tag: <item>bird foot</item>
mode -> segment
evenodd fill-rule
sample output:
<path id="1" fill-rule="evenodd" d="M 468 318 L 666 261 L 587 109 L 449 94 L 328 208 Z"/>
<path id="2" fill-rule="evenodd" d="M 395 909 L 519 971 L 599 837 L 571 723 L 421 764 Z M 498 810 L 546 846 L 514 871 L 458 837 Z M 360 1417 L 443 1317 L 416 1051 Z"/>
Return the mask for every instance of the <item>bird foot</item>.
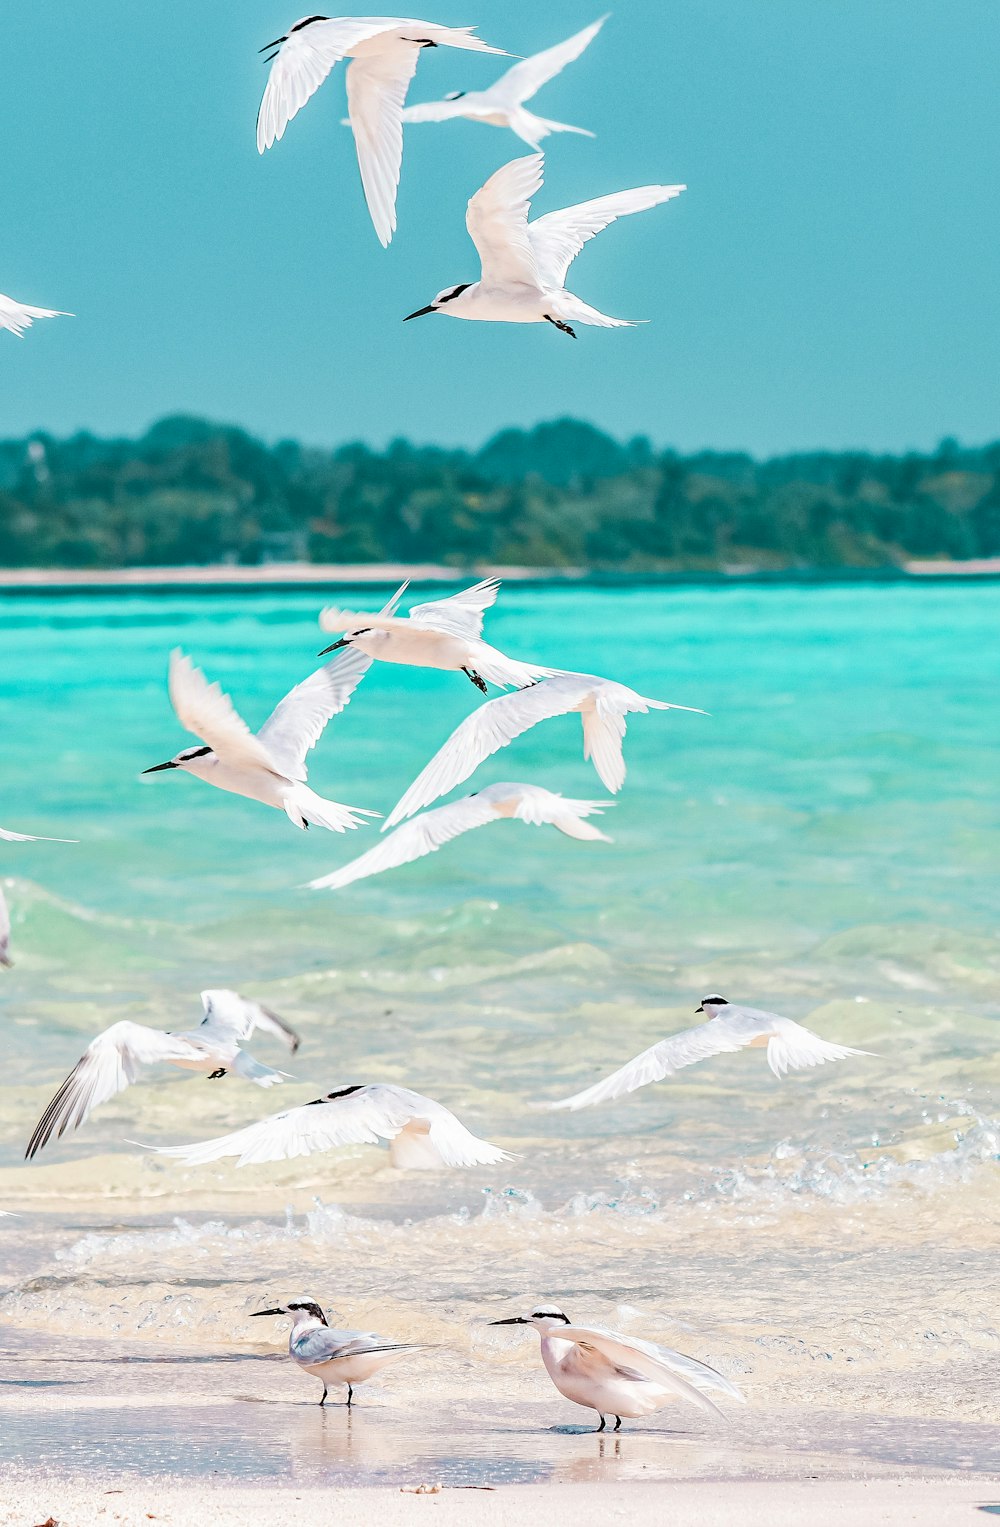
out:
<path id="1" fill-rule="evenodd" d="M 463 668 L 462 670 L 474 685 L 484 694 L 488 694 L 488 686 L 479 674 L 467 668 Z"/>
<path id="2" fill-rule="evenodd" d="M 560 331 L 575 339 L 577 337 L 573 328 L 565 322 L 556 319 L 546 314 L 545 319 Z"/>
<path id="3" fill-rule="evenodd" d="M 211 1080 L 223 1078 L 228 1074 L 225 1068 L 220 1068 L 209 1074 L 208 1079 Z"/>

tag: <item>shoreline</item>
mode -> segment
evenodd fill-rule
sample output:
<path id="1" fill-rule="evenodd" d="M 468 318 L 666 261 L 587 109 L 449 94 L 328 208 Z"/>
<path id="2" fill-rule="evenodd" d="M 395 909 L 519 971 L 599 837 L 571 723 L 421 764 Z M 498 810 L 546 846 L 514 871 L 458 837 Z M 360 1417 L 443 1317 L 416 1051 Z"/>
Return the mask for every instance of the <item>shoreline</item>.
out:
<path id="1" fill-rule="evenodd" d="M 188 591 L 212 593 L 251 589 L 264 593 L 289 588 L 318 591 L 332 586 L 397 585 L 405 580 L 420 584 L 456 585 L 489 574 L 509 583 L 614 587 L 874 584 L 901 583 L 915 584 L 1000 580 L 1000 557 L 966 562 L 916 561 L 878 568 L 804 568 L 775 570 L 738 567 L 685 571 L 603 571 L 577 567 L 474 566 L 460 568 L 439 564 L 356 563 L 352 564 L 285 563 L 92 569 L 26 568 L 0 569 L 0 594 L 81 593 L 100 591 L 139 591 L 145 593 Z"/>

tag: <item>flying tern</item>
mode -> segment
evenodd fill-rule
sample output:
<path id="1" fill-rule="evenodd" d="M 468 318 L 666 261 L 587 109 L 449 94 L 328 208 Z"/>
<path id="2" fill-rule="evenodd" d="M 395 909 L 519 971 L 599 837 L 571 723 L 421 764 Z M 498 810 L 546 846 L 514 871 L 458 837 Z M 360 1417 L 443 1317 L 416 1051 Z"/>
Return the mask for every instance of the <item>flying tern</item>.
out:
<path id="1" fill-rule="evenodd" d="M 347 1408 L 352 1406 L 354 1385 L 366 1382 L 390 1361 L 401 1353 L 420 1350 L 416 1344 L 390 1342 L 372 1332 L 331 1329 L 321 1306 L 311 1300 L 296 1300 L 282 1306 L 254 1312 L 250 1318 L 287 1315 L 293 1320 L 288 1345 L 289 1355 L 300 1368 L 320 1379 L 323 1384 L 323 1394 L 319 1404 L 325 1405 L 330 1384 L 347 1386 Z"/>
<path id="2" fill-rule="evenodd" d="M 404 109 L 402 118 L 405 123 L 438 122 L 458 118 L 464 118 L 511 129 L 535 150 L 549 133 L 567 132 L 592 137 L 588 130 L 540 117 L 527 110 L 524 103 L 535 95 L 540 88 L 580 56 L 593 40 L 606 20 L 606 16 L 561 43 L 518 62 L 485 91 L 456 92 L 439 101 L 415 105 Z"/>
<path id="3" fill-rule="evenodd" d="M 735 1052 L 747 1047 L 766 1048 L 768 1065 L 779 1080 L 789 1071 L 812 1067 L 853 1056 L 872 1055 L 865 1051 L 828 1042 L 792 1020 L 765 1011 L 729 1003 L 723 996 L 715 994 L 704 997 L 696 1012 L 707 1014 L 707 1022 L 672 1036 L 651 1047 L 609 1077 L 574 1096 L 543 1107 L 573 1110 L 618 1098 L 652 1082 L 663 1080 L 688 1066 L 715 1055 Z"/>
<path id="4" fill-rule="evenodd" d="M 569 266 L 587 242 L 621 216 L 646 210 L 678 196 L 687 187 L 654 185 L 612 194 L 528 221 L 531 199 L 543 184 L 543 156 L 539 154 L 512 161 L 494 173 L 468 204 L 466 224 L 481 261 L 481 279 L 444 288 L 429 304 L 408 315 L 405 321 L 436 312 L 462 319 L 525 324 L 546 322 L 575 339 L 574 322 L 601 327 L 633 327 L 635 321 L 617 319 L 601 313 L 565 289 Z"/>
<path id="5" fill-rule="evenodd" d="M 320 653 L 321 657 L 344 646 L 378 660 L 408 665 L 463 672 L 485 694 L 488 681 L 499 687 L 523 687 L 553 673 L 552 669 L 511 659 L 481 639 L 485 610 L 495 604 L 500 581 L 490 578 L 452 596 L 414 606 L 405 618 L 391 613 L 365 614 L 332 607 L 321 612 L 320 625 L 325 632 L 345 632 L 343 637 Z"/>
<path id="6" fill-rule="evenodd" d="M 530 1324 L 539 1332 L 543 1364 L 556 1388 L 566 1399 L 600 1414 L 599 1432 L 606 1429 L 606 1416 L 614 1415 L 616 1432 L 624 1418 L 640 1417 L 656 1412 L 675 1399 L 683 1399 L 714 1415 L 724 1414 L 708 1395 L 714 1391 L 745 1404 L 744 1395 L 728 1380 L 706 1364 L 670 1349 L 601 1327 L 576 1325 L 556 1306 L 542 1305 L 528 1315 L 492 1321 L 492 1326 Z"/>
<path id="7" fill-rule="evenodd" d="M 304 1105 L 265 1118 L 231 1134 L 200 1143 L 170 1147 L 148 1147 L 163 1155 L 181 1159 L 186 1165 L 200 1165 L 227 1157 L 237 1157 L 237 1167 L 296 1158 L 348 1145 L 389 1141 L 391 1165 L 403 1169 L 429 1169 L 491 1165 L 510 1159 L 508 1153 L 472 1135 L 445 1106 L 403 1087 L 381 1083 L 343 1087 Z"/>
<path id="8" fill-rule="evenodd" d="M 376 232 L 383 246 L 388 246 L 396 226 L 396 200 L 402 157 L 402 113 L 407 91 L 416 69 L 421 48 L 443 46 L 489 53 L 503 53 L 472 35 L 472 28 L 453 28 L 417 20 L 379 17 L 360 18 L 311 16 L 297 21 L 288 32 L 259 51 L 270 53 L 271 70 L 258 114 L 257 147 L 261 155 L 282 137 L 289 122 L 324 82 L 336 62 L 350 57 L 346 80 L 349 113 L 365 195 Z"/>
<path id="9" fill-rule="evenodd" d="M 11 924 L 9 910 L 4 895 L 2 884 L 0 884 L 0 968 L 10 968 L 13 963 L 10 957 L 10 940 Z M 0 828 L 0 841 L 13 842 L 40 842 L 73 843 L 77 841 L 42 837 L 20 833 Z"/>
<path id="10" fill-rule="evenodd" d="M 515 819 L 533 826 L 550 825 L 570 837 L 591 841 L 613 841 L 584 818 L 615 804 L 611 802 L 582 801 L 566 798 L 532 784 L 501 783 L 421 815 L 396 829 L 369 851 L 333 873 L 309 882 L 311 889 L 341 889 L 355 881 L 416 860 L 436 851 L 444 844 L 470 830 L 504 819 Z"/>
<path id="11" fill-rule="evenodd" d="M 52 310 L 21 304 L 0 293 L 0 329 L 6 329 L 20 338 L 36 319 L 73 315 L 57 310 Z"/>
<path id="12" fill-rule="evenodd" d="M 48 1105 L 35 1128 L 26 1151 L 26 1159 L 32 1159 L 55 1134 L 57 1138 L 81 1125 L 93 1110 L 138 1080 L 143 1066 L 164 1062 L 217 1079 L 232 1073 L 265 1088 L 284 1081 L 286 1075 L 256 1061 L 240 1047 L 257 1029 L 275 1036 L 294 1054 L 301 1043 L 298 1035 L 283 1019 L 261 1004 L 224 988 L 201 992 L 204 1016 L 198 1028 L 186 1032 L 164 1032 L 124 1020 L 115 1024 L 94 1039 Z"/>
<path id="13" fill-rule="evenodd" d="M 559 671 L 531 687 L 493 699 L 479 707 L 461 723 L 404 794 L 387 819 L 383 832 L 466 781 L 482 762 L 543 720 L 577 711 L 582 716 L 584 759 L 591 759 L 602 782 L 614 794 L 622 788 L 626 773 L 622 748 L 627 716 L 634 712 L 647 713 L 650 709 L 705 712 L 644 697 L 622 684 L 598 676 Z"/>
<path id="14" fill-rule="evenodd" d="M 306 757 L 332 717 L 344 709 L 371 662 L 361 651 L 351 653 L 322 667 L 284 696 L 258 734 L 253 734 L 218 684 L 208 682 L 202 672 L 177 648 L 170 657 L 169 695 L 178 719 L 187 730 L 203 740 L 203 745 L 185 749 L 166 762 L 143 771 L 145 775 L 179 768 L 219 788 L 284 811 L 294 826 L 303 830 L 314 824 L 338 833 L 363 825 L 362 818 L 378 814 L 345 806 L 319 796 L 307 786 Z"/>

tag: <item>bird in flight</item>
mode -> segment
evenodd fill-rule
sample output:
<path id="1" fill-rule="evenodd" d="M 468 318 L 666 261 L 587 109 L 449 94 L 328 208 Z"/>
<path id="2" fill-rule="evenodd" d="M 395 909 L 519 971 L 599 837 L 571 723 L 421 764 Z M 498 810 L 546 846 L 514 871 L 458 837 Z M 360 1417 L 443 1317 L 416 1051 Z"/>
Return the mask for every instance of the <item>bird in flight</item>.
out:
<path id="1" fill-rule="evenodd" d="M 527 110 L 524 103 L 533 97 L 543 85 L 552 79 L 585 51 L 607 20 L 607 15 L 561 43 L 518 62 L 485 91 L 455 92 L 442 100 L 405 107 L 402 115 L 404 123 L 438 122 L 462 118 L 511 129 L 535 151 L 548 134 L 566 132 L 591 137 L 595 135 L 586 129 L 543 118 Z"/>
<path id="2" fill-rule="evenodd" d="M 383 832 L 466 781 L 481 763 L 540 722 L 563 714 L 580 713 L 583 727 L 584 759 L 591 759 L 602 782 L 614 794 L 622 788 L 626 773 L 622 747 L 629 713 L 647 713 L 650 709 L 704 712 L 643 697 L 625 685 L 592 675 L 558 671 L 529 688 L 492 699 L 479 707 L 461 723 L 408 788 L 387 819 Z"/>
<path id="3" fill-rule="evenodd" d="M 445 288 L 427 305 L 406 316 L 405 322 L 434 312 L 462 319 L 525 324 L 546 322 L 575 339 L 574 322 L 606 328 L 634 326 L 635 321 L 613 318 L 598 311 L 565 289 L 568 268 L 587 242 L 619 217 L 649 209 L 674 198 L 687 188 L 682 185 L 652 185 L 608 195 L 528 221 L 531 200 L 543 183 L 544 156 L 538 154 L 512 161 L 494 173 L 468 204 L 466 224 L 481 261 L 481 279 Z"/>
<path id="4" fill-rule="evenodd" d="M 680 1398 L 711 1414 L 724 1415 L 708 1395 L 716 1391 L 739 1403 L 747 1403 L 737 1387 L 708 1365 L 670 1349 L 598 1326 L 588 1327 L 574 1323 L 555 1305 L 540 1305 L 531 1314 L 492 1321 L 492 1326 L 531 1325 L 539 1332 L 542 1361 L 555 1387 L 566 1399 L 600 1414 L 599 1432 L 606 1429 L 606 1416 L 615 1416 L 615 1431 L 620 1430 L 622 1419 L 649 1415 Z"/>
<path id="5" fill-rule="evenodd" d="M 787 1018 L 769 1012 L 731 1003 L 719 994 L 705 996 L 696 1012 L 704 1013 L 708 1021 L 678 1033 L 649 1048 L 606 1079 L 569 1098 L 543 1106 L 553 1109 L 573 1110 L 616 1099 L 643 1086 L 676 1074 L 679 1070 L 715 1055 L 735 1052 L 747 1047 L 766 1048 L 768 1065 L 779 1081 L 790 1070 L 803 1069 L 854 1056 L 871 1055 L 873 1053 L 825 1041 L 808 1029 Z"/>
<path id="6" fill-rule="evenodd" d="M 367 1381 L 392 1359 L 404 1352 L 420 1350 L 417 1344 L 391 1342 L 372 1332 L 331 1329 L 321 1306 L 312 1300 L 294 1300 L 283 1306 L 253 1312 L 251 1318 L 270 1316 L 289 1316 L 292 1321 L 288 1347 L 290 1358 L 304 1371 L 320 1379 L 323 1385 L 323 1393 L 319 1406 L 325 1405 L 330 1385 L 347 1386 L 346 1407 L 350 1408 L 353 1401 L 353 1386 Z"/>
<path id="7" fill-rule="evenodd" d="M 144 775 L 178 768 L 221 789 L 284 811 L 293 825 L 303 830 L 314 824 L 339 833 L 363 825 L 362 818 L 378 814 L 345 806 L 319 796 L 307 786 L 306 755 L 319 739 L 330 719 L 344 709 L 371 662 L 363 652 L 352 652 L 324 666 L 290 691 L 280 702 L 257 735 L 252 733 L 218 684 L 208 682 L 202 672 L 178 648 L 170 656 L 169 695 L 180 724 L 203 741 L 200 746 L 183 749 L 171 759 L 143 771 Z"/>
<path id="8" fill-rule="evenodd" d="M 239 1167 L 300 1157 L 352 1144 L 377 1144 L 380 1139 L 389 1142 L 391 1165 L 403 1169 L 431 1170 L 488 1165 L 511 1159 L 507 1152 L 473 1136 L 446 1107 L 403 1086 L 380 1084 L 345 1086 L 307 1104 L 272 1115 L 233 1133 L 200 1143 L 168 1147 L 148 1147 L 159 1154 L 180 1159 L 187 1165 L 199 1165 L 234 1156 Z"/>
<path id="9" fill-rule="evenodd" d="M 261 155 L 283 136 L 287 125 L 324 82 L 336 63 L 350 57 L 346 78 L 348 108 L 365 196 L 378 238 L 387 247 L 396 228 L 396 201 L 402 158 L 402 115 L 406 94 L 423 48 L 443 46 L 489 53 L 503 53 L 472 35 L 473 28 L 453 28 L 417 20 L 310 16 L 297 21 L 286 33 L 259 51 L 269 54 L 271 69 L 258 114 L 257 147 Z"/>
<path id="10" fill-rule="evenodd" d="M 20 338 L 36 319 L 49 318 L 57 316 L 75 316 L 58 310 L 51 310 L 19 303 L 0 293 L 0 329 L 6 329 Z"/>
<path id="11" fill-rule="evenodd" d="M 342 638 L 321 652 L 321 657 L 345 646 L 375 659 L 400 664 L 463 672 L 483 693 L 487 693 L 487 680 L 499 687 L 523 687 L 554 673 L 552 669 L 511 659 L 481 639 L 485 611 L 495 603 L 500 584 L 495 578 L 488 578 L 460 593 L 412 607 L 407 617 L 399 617 L 389 610 L 373 615 L 331 607 L 321 612 L 320 625 L 325 632 L 345 632 Z M 397 601 L 406 587 L 405 583 L 396 596 Z"/>
<path id="12" fill-rule="evenodd" d="M 274 1035 L 294 1054 L 300 1046 L 299 1036 L 282 1018 L 261 1004 L 224 988 L 201 992 L 204 1017 L 196 1030 L 168 1033 L 128 1021 L 117 1022 L 94 1039 L 48 1105 L 30 1138 L 25 1159 L 32 1159 L 50 1140 L 82 1125 L 93 1110 L 139 1080 L 143 1066 L 166 1063 L 216 1079 L 232 1073 L 265 1088 L 282 1082 L 286 1075 L 256 1061 L 240 1047 L 258 1030 Z"/>
<path id="13" fill-rule="evenodd" d="M 309 882 L 311 889 L 340 889 L 356 881 L 422 858 L 467 831 L 505 819 L 515 819 L 533 826 L 550 825 L 569 837 L 586 840 L 608 842 L 613 841 L 584 819 L 614 803 L 568 799 L 535 785 L 500 783 L 414 818 L 378 842 L 374 848 L 333 873 Z"/>

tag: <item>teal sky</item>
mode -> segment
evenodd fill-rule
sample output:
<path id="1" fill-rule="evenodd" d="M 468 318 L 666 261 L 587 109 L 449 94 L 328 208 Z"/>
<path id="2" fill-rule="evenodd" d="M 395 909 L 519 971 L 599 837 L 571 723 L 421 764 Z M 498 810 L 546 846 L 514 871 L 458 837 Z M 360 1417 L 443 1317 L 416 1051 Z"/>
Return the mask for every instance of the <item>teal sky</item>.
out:
<path id="1" fill-rule="evenodd" d="M 4 7 L 4 152 L 0 166 L 0 290 L 25 301 L 71 309 L 78 317 L 37 325 L 22 342 L 0 334 L 0 436 L 38 429 L 133 433 L 167 412 L 188 411 L 242 424 L 269 439 L 479 442 L 502 427 L 573 413 L 623 436 L 646 432 L 658 445 L 742 447 L 761 453 L 813 447 L 926 448 L 948 434 L 972 443 L 1000 436 L 999 5 L 979 0 L 623 0 L 588 53 L 537 97 L 539 112 L 594 129 L 598 139 L 552 138 L 539 212 L 646 181 L 688 182 L 681 200 L 618 224 L 582 253 L 569 284 L 599 308 L 652 322 L 634 331 L 583 330 L 576 343 L 549 329 L 401 318 L 447 285 L 479 274 L 464 226 L 465 201 L 493 170 L 524 150 L 512 134 L 466 122 L 408 129 L 396 242 L 384 253 L 367 219 L 344 115 L 343 71 L 339 68 L 264 161 L 255 153 L 254 122 L 265 71 L 256 50 L 297 19 L 284 0 L 174 0 L 157 6 L 113 0 L 8 0 Z M 547 47 L 600 15 L 602 0 L 461 5 L 448 0 L 426 19 L 477 26 L 485 39 L 523 54 Z M 423 54 L 410 100 L 490 82 L 498 61 L 444 50 Z"/>

